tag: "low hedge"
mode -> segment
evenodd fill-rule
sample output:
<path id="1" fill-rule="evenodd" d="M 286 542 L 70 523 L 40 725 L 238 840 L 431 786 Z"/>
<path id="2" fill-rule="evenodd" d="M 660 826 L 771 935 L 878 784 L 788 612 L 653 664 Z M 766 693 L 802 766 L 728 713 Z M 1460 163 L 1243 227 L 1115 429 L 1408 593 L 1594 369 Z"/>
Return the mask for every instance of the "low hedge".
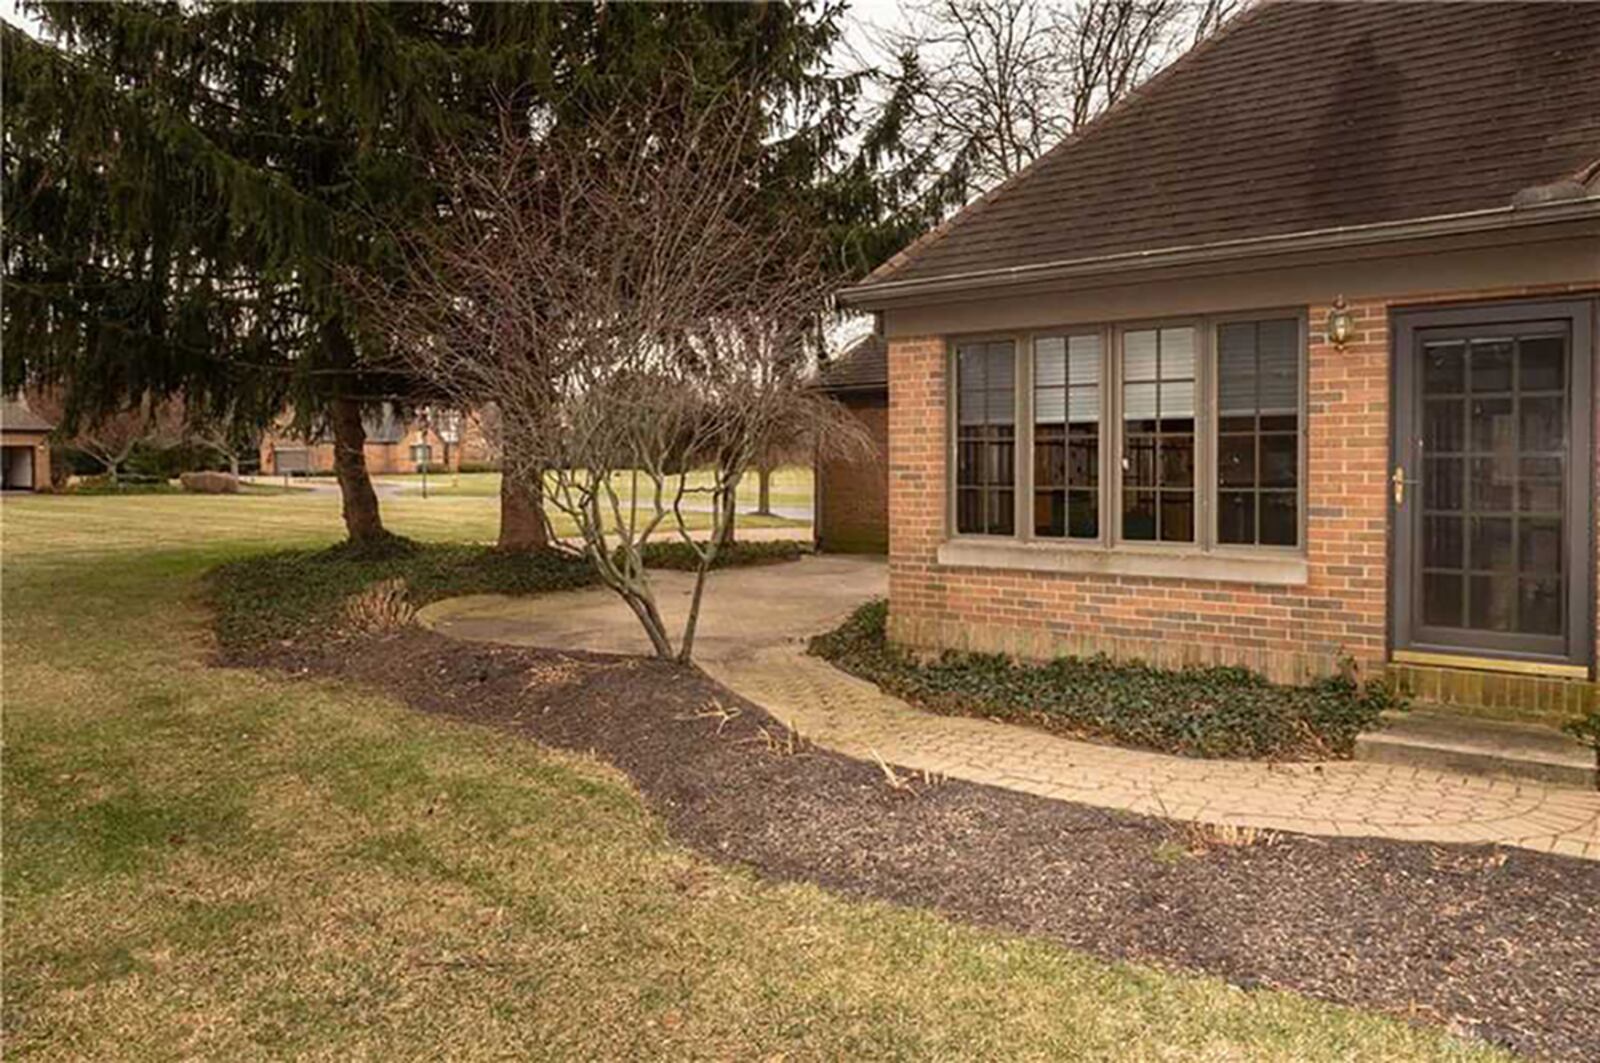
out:
<path id="1" fill-rule="evenodd" d="M 269 644 L 328 637 L 346 598 L 376 583 L 397 578 L 405 582 L 408 601 L 417 608 L 442 598 L 484 593 L 527 595 L 591 586 L 599 581 L 588 560 L 561 550 L 510 552 L 483 545 L 421 543 L 390 535 L 376 544 L 343 544 L 320 550 L 290 550 L 259 555 L 220 565 L 207 575 L 207 596 L 214 609 L 217 640 L 226 651 L 245 651 Z M 803 553 L 798 543 L 739 543 L 720 551 L 717 568 L 791 560 Z M 662 542 L 646 547 L 647 566 L 658 569 L 693 569 L 692 552 L 685 544 Z"/>
<path id="2" fill-rule="evenodd" d="M 1244 667 L 1193 667 L 1175 670 L 1097 658 L 1064 657 L 1044 664 L 1018 663 L 1004 656 L 950 651 L 926 661 L 887 642 L 887 604 L 879 599 L 860 608 L 839 628 L 811 640 L 809 651 L 889 692 L 937 713 L 990 717 L 1038 726 L 1048 731 L 1194 757 L 1293 760 L 1350 756 L 1356 735 L 1376 725 L 1381 712 L 1402 703 L 1379 679 L 1360 683 L 1349 675 L 1326 678 L 1304 687 L 1275 684 Z"/>

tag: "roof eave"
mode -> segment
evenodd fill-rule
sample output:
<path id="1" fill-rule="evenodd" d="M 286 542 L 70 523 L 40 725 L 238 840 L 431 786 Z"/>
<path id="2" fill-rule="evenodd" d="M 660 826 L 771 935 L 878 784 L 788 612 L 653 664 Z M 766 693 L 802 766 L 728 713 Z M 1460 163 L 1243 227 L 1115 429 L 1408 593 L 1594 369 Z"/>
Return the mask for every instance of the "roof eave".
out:
<path id="1" fill-rule="evenodd" d="M 838 303 L 852 309 L 872 310 L 929 296 L 1012 287 L 1092 275 L 1102 275 L 1347 248 L 1402 241 L 1514 229 L 1587 219 L 1600 219 L 1600 194 L 1527 206 L 1508 206 L 1364 225 L 1345 226 L 1129 252 L 936 277 L 861 284 L 840 291 Z"/>

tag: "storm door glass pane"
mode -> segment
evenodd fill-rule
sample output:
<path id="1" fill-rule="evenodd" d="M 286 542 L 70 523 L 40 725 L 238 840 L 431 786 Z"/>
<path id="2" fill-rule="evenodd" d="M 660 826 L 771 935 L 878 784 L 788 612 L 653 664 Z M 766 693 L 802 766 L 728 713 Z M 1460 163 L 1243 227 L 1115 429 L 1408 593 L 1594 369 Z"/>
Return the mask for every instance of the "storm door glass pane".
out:
<path id="1" fill-rule="evenodd" d="M 956 463 L 956 524 L 958 533 L 1012 535 L 1015 529 L 1015 427 L 1016 417 L 1015 348 L 1011 341 L 960 344 L 956 356 L 957 448 Z"/>
<path id="2" fill-rule="evenodd" d="M 1422 506 L 1419 550 L 1421 614 L 1424 624 L 1506 634 L 1564 635 L 1570 580 L 1565 578 L 1566 498 L 1569 489 L 1567 343 L 1565 336 L 1485 337 L 1424 344 L 1421 380 Z"/>
<path id="3" fill-rule="evenodd" d="M 1217 331 L 1217 436 L 1216 485 L 1218 493 L 1217 538 L 1221 544 L 1296 546 L 1298 542 L 1300 440 L 1299 407 L 1299 327 L 1295 319 L 1224 323 Z"/>
<path id="4" fill-rule="evenodd" d="M 1099 472 L 1101 340 L 1098 335 L 1040 337 L 1034 341 L 1033 403 L 1034 417 L 1034 534 L 1039 537 L 1099 539 Z"/>

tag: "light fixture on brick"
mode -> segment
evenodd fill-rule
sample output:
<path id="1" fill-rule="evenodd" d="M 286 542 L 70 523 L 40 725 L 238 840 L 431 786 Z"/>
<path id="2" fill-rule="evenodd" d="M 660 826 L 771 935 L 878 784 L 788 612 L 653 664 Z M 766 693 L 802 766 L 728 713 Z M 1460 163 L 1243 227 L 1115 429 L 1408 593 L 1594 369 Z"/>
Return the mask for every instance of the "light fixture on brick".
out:
<path id="1" fill-rule="evenodd" d="M 1326 330 L 1328 339 L 1338 348 L 1343 349 L 1350 339 L 1353 331 L 1351 314 L 1341 293 L 1335 300 L 1328 316 Z"/>

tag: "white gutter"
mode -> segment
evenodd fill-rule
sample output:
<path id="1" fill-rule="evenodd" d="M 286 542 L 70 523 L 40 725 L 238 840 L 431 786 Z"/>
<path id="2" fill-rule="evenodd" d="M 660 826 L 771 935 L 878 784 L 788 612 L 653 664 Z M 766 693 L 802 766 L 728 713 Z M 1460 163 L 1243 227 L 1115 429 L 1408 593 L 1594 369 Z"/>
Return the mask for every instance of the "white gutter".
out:
<path id="1" fill-rule="evenodd" d="M 1081 258 L 918 279 L 858 284 L 837 293 L 841 306 L 866 309 L 916 296 L 1021 285 L 1076 277 L 1225 261 L 1278 254 L 1347 248 L 1406 240 L 1498 231 L 1587 219 L 1600 220 L 1600 194 L 1525 206 L 1507 206 L 1399 221 L 1327 228 Z"/>

